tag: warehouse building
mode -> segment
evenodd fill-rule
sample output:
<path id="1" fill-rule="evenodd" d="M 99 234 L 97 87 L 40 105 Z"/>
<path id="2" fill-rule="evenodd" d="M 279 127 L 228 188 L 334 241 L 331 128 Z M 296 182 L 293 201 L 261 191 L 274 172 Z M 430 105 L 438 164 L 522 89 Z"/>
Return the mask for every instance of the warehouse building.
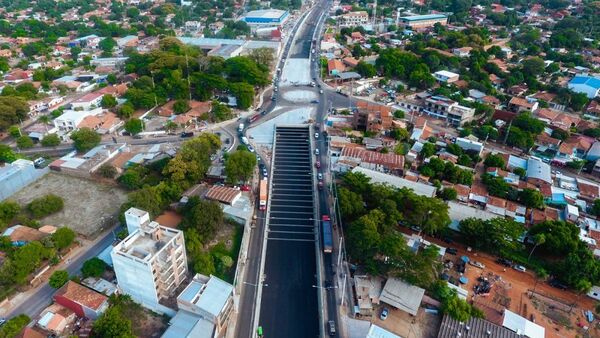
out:
<path id="1" fill-rule="evenodd" d="M 257 10 L 248 12 L 245 17 L 242 18 L 248 25 L 253 26 L 279 26 L 285 23 L 289 16 L 289 12 L 283 10 L 271 9 L 265 10 Z"/>
<path id="2" fill-rule="evenodd" d="M 442 25 L 446 25 L 448 20 L 447 16 L 443 14 L 429 14 L 425 15 L 419 15 L 400 17 L 400 24 L 404 29 L 415 30 L 423 29 L 433 27 L 436 23 L 440 23 Z"/>

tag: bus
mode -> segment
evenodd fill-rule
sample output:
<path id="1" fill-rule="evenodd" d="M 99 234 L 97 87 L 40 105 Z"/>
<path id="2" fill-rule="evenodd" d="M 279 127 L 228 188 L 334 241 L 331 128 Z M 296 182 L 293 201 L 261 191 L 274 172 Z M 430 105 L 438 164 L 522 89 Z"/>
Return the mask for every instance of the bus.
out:
<path id="1" fill-rule="evenodd" d="M 259 210 L 263 211 L 266 210 L 267 202 L 267 193 L 268 195 L 267 186 L 267 181 L 268 180 L 264 179 L 260 181 L 259 200 Z"/>
<path id="2" fill-rule="evenodd" d="M 323 245 L 323 249 L 324 253 L 332 253 L 333 248 L 332 227 L 330 217 L 327 215 L 323 215 L 321 225 L 322 223 Z"/>

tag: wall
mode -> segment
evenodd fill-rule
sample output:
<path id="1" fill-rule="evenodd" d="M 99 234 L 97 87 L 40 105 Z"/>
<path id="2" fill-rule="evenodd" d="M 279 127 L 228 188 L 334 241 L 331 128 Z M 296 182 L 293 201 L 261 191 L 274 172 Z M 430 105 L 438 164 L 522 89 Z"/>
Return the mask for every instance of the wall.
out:
<path id="1" fill-rule="evenodd" d="M 44 175 L 50 171 L 47 167 L 42 169 L 35 169 L 32 162 L 31 166 L 27 166 L 17 171 L 11 175 L 4 177 L 1 175 L 1 168 L 0 171 L 0 176 L 2 176 L 0 179 L 0 201 L 8 198 L 26 186 L 30 184 Z"/>

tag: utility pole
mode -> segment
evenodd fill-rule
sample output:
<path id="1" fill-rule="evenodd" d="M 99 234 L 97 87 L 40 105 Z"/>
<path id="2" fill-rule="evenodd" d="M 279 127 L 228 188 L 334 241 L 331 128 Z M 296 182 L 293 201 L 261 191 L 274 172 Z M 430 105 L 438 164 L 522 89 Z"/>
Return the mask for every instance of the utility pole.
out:
<path id="1" fill-rule="evenodd" d="M 188 55 L 186 51 L 186 59 L 187 77 L 188 89 L 189 97 L 189 101 L 193 100 L 192 99 L 191 90 L 190 77 L 190 73 L 189 66 Z"/>

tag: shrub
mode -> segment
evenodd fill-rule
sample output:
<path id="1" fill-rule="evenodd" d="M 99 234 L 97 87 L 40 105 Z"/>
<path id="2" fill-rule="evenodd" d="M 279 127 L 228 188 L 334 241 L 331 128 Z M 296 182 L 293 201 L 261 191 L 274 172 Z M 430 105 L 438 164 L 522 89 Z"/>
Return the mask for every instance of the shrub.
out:
<path id="1" fill-rule="evenodd" d="M 32 214 L 36 218 L 41 218 L 59 211 L 63 209 L 64 205 L 63 199 L 59 196 L 52 194 L 48 194 L 48 195 L 35 199 L 28 204 L 27 208 Z"/>

